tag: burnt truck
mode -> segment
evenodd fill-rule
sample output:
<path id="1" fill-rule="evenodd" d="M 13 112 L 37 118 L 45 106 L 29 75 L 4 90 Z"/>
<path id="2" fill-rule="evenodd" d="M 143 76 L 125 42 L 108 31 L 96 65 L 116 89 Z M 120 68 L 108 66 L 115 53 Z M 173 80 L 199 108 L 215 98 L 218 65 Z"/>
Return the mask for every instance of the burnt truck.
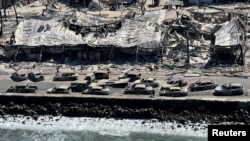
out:
<path id="1" fill-rule="evenodd" d="M 36 93 L 38 91 L 38 87 L 33 85 L 23 84 L 22 85 L 18 85 L 12 86 L 9 88 L 8 88 L 6 92 L 8 93 L 12 92 L 10 93 Z"/>
<path id="2" fill-rule="evenodd" d="M 60 73 L 56 74 L 53 78 L 53 81 L 73 81 L 78 80 L 78 75 L 79 77 L 78 73 L 72 72 L 66 72 L 59 74 Z"/>

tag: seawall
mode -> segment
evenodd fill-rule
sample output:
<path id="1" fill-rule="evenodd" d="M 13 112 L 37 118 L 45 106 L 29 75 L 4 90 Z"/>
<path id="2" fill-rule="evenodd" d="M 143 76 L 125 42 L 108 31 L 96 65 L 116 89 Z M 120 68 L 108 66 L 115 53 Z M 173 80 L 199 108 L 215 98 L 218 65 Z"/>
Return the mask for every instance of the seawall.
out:
<path id="1" fill-rule="evenodd" d="M 180 123 L 185 124 L 187 121 L 192 122 L 220 123 L 241 124 L 250 124 L 250 101 L 246 101 L 208 100 L 192 99 L 166 98 L 168 99 L 160 98 L 119 98 L 101 97 L 95 96 L 91 97 L 73 96 L 52 96 L 22 95 L 0 95 L 0 116 L 9 115 L 18 115 L 18 114 L 30 116 L 36 118 L 40 115 L 50 115 L 54 116 L 59 115 L 73 117 L 95 117 L 118 118 L 147 119 L 156 119 L 162 121 L 169 121 L 171 122 L 176 121 Z"/>

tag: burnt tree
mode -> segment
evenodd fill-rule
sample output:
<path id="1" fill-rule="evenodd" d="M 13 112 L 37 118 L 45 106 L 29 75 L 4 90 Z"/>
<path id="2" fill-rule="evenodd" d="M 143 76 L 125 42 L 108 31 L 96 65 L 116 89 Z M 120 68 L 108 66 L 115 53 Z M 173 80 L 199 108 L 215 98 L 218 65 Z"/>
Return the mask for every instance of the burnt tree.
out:
<path id="1" fill-rule="evenodd" d="M 11 0 L 11 5 L 13 6 L 15 14 L 16 20 L 16 22 L 17 26 L 19 22 L 18 21 L 17 10 L 16 12 L 15 3 L 17 1 Z"/>
<path id="2" fill-rule="evenodd" d="M 0 36 L 2 36 L 3 32 L 3 22 L 2 15 L 2 11 L 0 9 L 0 16 L 1 20 L 0 18 L 1 22 L 1 27 Z"/>

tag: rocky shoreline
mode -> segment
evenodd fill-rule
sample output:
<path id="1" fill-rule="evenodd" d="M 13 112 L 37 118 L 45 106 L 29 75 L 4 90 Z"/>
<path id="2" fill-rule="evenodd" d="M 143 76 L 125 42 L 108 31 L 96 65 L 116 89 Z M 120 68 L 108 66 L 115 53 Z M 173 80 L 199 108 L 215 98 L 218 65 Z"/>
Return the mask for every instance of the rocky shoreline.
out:
<path id="1" fill-rule="evenodd" d="M 1 96 L 0 101 L 0 115 L 4 118 L 5 115 L 19 115 L 30 116 L 36 120 L 40 116 L 47 116 L 45 115 L 54 116 L 79 117 L 122 118 L 127 119 L 150 119 L 153 121 L 175 122 L 184 125 L 191 123 L 223 124 L 250 124 L 250 102 L 230 101 L 220 101 L 198 100 L 181 100 L 175 99 L 171 100 L 157 99 L 124 99 L 92 98 L 70 97 L 37 97 L 33 96 L 29 97 L 19 96 Z"/>

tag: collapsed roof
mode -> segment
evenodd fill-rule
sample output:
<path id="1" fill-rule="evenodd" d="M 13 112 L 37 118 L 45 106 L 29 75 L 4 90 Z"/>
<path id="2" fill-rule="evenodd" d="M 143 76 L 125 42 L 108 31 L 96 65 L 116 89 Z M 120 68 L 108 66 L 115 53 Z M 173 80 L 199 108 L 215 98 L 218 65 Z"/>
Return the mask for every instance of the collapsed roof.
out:
<path id="1" fill-rule="evenodd" d="M 158 47 L 161 40 L 161 29 L 159 25 L 165 20 L 166 14 L 166 10 L 161 10 L 159 11 L 155 11 L 147 12 L 142 16 L 132 19 L 127 19 L 123 20 L 121 28 L 114 33 L 110 33 L 104 37 L 96 37 L 93 33 L 83 36 L 74 32 L 63 26 L 63 22 L 59 19 L 55 18 L 46 18 L 26 19 L 19 24 L 15 32 L 15 45 L 32 46 L 49 46 L 68 45 L 87 44 L 91 46 L 105 46 L 128 47 L 139 46 L 145 48 L 153 48 Z M 70 24 L 78 25 L 79 27 L 84 26 L 94 26 L 103 25 L 103 23 L 108 23 L 113 22 L 118 20 L 116 19 L 107 19 L 103 18 L 98 20 L 99 16 L 86 16 L 86 13 L 76 12 L 69 21 L 69 25 Z M 90 21 L 92 22 L 85 22 Z"/>
<path id="2" fill-rule="evenodd" d="M 222 26 L 215 34 L 216 38 L 215 41 L 215 45 L 218 46 L 224 46 L 224 47 L 237 45 L 240 44 L 239 37 L 240 35 L 239 30 L 237 24 L 235 20 L 232 20 L 228 22 L 225 22 Z"/>
<path id="3" fill-rule="evenodd" d="M 76 35 L 74 32 L 63 27 L 62 23 L 58 22 L 58 19 L 54 18 L 52 19 L 26 19 L 18 24 L 17 28 L 15 32 L 15 45 L 34 46 L 48 46 L 65 45 L 67 44 L 72 45 L 83 44 L 85 43 L 81 36 L 82 35 Z"/>

